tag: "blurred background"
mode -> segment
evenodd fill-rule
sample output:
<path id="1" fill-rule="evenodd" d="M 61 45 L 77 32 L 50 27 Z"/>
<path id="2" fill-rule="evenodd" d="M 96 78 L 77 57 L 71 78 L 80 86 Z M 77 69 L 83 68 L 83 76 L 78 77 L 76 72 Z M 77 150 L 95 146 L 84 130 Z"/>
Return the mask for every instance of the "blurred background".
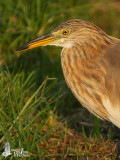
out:
<path id="1" fill-rule="evenodd" d="M 75 19 L 80 19 L 89 21 L 95 24 L 104 30 L 109 35 L 119 38 L 120 32 L 120 0 L 67 0 L 66 1 L 60 0 L 31 0 L 27 1 L 21 0 L 5 0 L 0 2 L 0 80 L 0 114 L 1 120 L 0 126 L 1 130 L 0 134 L 1 140 L 1 153 L 3 150 L 3 145 L 6 139 L 14 147 L 21 146 L 27 150 L 35 153 L 36 148 L 35 145 L 37 140 L 41 139 L 37 144 L 43 143 L 48 135 L 52 133 L 56 126 L 60 123 L 65 124 L 66 128 L 70 128 L 79 134 L 85 137 L 103 137 L 106 139 L 111 138 L 109 139 L 115 140 L 120 133 L 118 129 L 110 123 L 99 120 L 82 107 L 71 92 L 67 86 L 64 79 L 61 66 L 61 60 L 60 56 L 61 48 L 50 46 L 42 47 L 21 53 L 16 53 L 16 49 L 26 42 L 43 34 L 48 33 L 58 25 L 66 20 Z M 44 153 L 40 152 L 38 156 L 47 154 L 45 148 Z M 47 135 L 42 139 L 36 135 Z M 36 125 L 40 129 L 36 130 Z M 48 128 L 46 130 L 46 124 Z"/>

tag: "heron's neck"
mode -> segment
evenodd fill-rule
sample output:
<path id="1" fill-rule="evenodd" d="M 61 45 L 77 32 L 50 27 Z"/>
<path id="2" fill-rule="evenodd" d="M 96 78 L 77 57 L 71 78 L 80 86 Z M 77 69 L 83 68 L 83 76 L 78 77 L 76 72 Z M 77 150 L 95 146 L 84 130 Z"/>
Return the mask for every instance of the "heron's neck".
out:
<path id="1" fill-rule="evenodd" d="M 79 54 L 82 60 L 84 60 L 82 59 L 89 61 L 87 60 L 92 60 L 97 58 L 103 54 L 106 49 L 113 46 L 117 43 L 120 42 L 120 40 L 116 38 L 110 36 L 106 36 L 104 37 L 100 36 L 98 37 L 94 37 L 91 39 L 82 43 L 78 44 L 69 50 L 74 50 L 74 55 L 77 52 L 79 52 Z"/>

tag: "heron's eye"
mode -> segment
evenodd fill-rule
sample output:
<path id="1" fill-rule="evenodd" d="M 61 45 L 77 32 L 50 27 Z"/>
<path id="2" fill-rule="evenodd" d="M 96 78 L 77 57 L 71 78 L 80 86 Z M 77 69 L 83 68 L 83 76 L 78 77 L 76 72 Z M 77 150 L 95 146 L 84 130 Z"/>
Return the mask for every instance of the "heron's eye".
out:
<path id="1" fill-rule="evenodd" d="M 65 35 L 69 34 L 69 30 L 65 29 L 64 31 L 63 29 L 63 35 Z"/>

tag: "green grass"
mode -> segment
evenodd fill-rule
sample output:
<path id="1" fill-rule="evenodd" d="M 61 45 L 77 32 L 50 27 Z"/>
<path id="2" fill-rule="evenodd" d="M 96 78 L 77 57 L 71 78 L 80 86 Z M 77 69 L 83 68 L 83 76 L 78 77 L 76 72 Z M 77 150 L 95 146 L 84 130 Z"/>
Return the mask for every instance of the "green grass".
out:
<path id="1" fill-rule="evenodd" d="M 1 131 L 0 138 L 1 136 L 0 142 L 6 141 L 10 141 L 9 142 L 12 148 L 18 148 L 18 146 L 25 149 L 26 150 L 35 154 L 35 152 L 37 156 L 43 156 L 44 152 L 45 152 L 45 148 L 39 148 L 40 150 L 40 154 L 36 148 L 36 146 L 46 139 L 46 137 L 50 136 L 50 133 L 60 126 L 52 127 L 42 136 L 39 135 L 42 134 L 44 126 L 49 124 L 48 118 L 49 120 L 50 116 L 50 110 L 53 110 L 55 106 L 53 106 L 53 104 L 55 105 L 56 98 L 55 94 L 48 94 L 48 93 L 51 88 L 55 83 L 55 79 L 46 78 L 46 80 L 40 85 L 38 89 L 34 91 L 34 81 L 32 77 L 34 77 L 34 73 L 31 73 L 25 80 L 25 74 L 23 73 L 15 75 L 11 75 L 7 70 L 5 73 L 1 71 L 2 80 L 1 78 L 0 87 L 1 92 L 0 95 L 0 100 L 1 98 L 0 107 L 1 105 L 0 112 L 0 125 Z M 1 147 L 0 147 L 3 151 L 3 143 L 1 143 Z M 47 86 L 48 81 L 53 81 L 48 85 Z"/>
<path id="2" fill-rule="evenodd" d="M 68 0 L 64 1 L 60 0 L 56 1 L 57 0 L 32 0 L 28 1 L 20 0 L 5 0 L 0 2 L 0 65 L 1 69 L 0 74 L 0 147 L 0 153 L 2 153 L 5 140 L 9 142 L 12 148 L 17 148 L 21 147 L 30 152 L 32 158 L 42 158 L 46 155 L 47 156 L 60 153 L 57 151 L 49 152 L 48 150 L 52 145 L 55 146 L 66 134 L 66 130 L 60 129 L 63 123 L 58 123 L 58 119 L 63 121 L 67 120 L 68 124 L 65 128 L 69 125 L 81 134 L 82 134 L 85 140 L 89 137 L 93 137 L 93 139 L 100 138 L 102 137 L 101 132 L 105 137 L 110 137 L 114 138 L 115 134 L 112 124 L 101 122 L 86 111 L 77 101 L 66 85 L 63 76 L 61 67 L 60 56 L 61 48 L 51 47 L 43 47 L 24 52 L 21 54 L 16 53 L 16 50 L 19 46 L 36 37 L 49 32 L 55 27 L 66 20 L 75 18 L 88 20 L 94 23 L 103 29 L 109 34 L 118 37 L 120 33 L 120 23 L 118 20 L 120 17 L 120 11 L 118 1 L 106 0 L 104 2 L 96 0 Z M 77 151 L 75 150 L 76 145 L 71 147 L 77 157 L 79 154 L 79 147 Z M 48 140 L 57 136 L 57 140 Z M 68 141 L 68 146 L 71 144 Z"/>

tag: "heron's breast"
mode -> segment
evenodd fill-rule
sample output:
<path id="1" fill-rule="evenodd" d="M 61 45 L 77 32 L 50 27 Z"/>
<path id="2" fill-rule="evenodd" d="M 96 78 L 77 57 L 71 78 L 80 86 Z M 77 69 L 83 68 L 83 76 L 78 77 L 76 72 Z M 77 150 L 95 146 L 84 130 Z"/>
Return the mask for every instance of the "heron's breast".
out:
<path id="1" fill-rule="evenodd" d="M 107 119 L 107 114 L 103 106 L 102 105 L 103 93 L 103 91 L 105 95 L 104 87 L 101 87 L 105 85 L 101 83 L 104 83 L 104 75 L 101 74 L 103 74 L 99 68 L 95 70 L 94 65 L 92 62 L 82 61 L 82 59 L 80 55 L 74 54 L 74 52 L 69 52 L 69 49 L 68 52 L 64 53 L 61 58 L 62 67 L 65 79 L 68 86 L 71 90 L 80 103 L 85 107 L 91 112 L 95 114 L 97 116 L 102 119 L 103 118 Z"/>
<path id="2" fill-rule="evenodd" d="M 79 61 L 78 63 L 78 59 L 77 59 L 73 56 L 69 54 L 67 54 L 62 57 L 62 67 L 65 79 L 68 86 L 72 91 L 73 93 L 79 101 L 81 101 L 82 104 L 85 105 L 85 103 L 89 103 L 86 101 L 88 101 L 86 97 L 88 95 L 88 91 L 91 95 L 92 91 L 92 88 L 90 82 L 89 84 L 89 80 L 88 78 L 90 77 L 87 77 L 87 73 L 84 71 L 87 69 L 83 68 L 85 69 L 82 68 L 82 63 L 81 65 Z M 94 83 L 93 85 L 95 85 Z"/>

